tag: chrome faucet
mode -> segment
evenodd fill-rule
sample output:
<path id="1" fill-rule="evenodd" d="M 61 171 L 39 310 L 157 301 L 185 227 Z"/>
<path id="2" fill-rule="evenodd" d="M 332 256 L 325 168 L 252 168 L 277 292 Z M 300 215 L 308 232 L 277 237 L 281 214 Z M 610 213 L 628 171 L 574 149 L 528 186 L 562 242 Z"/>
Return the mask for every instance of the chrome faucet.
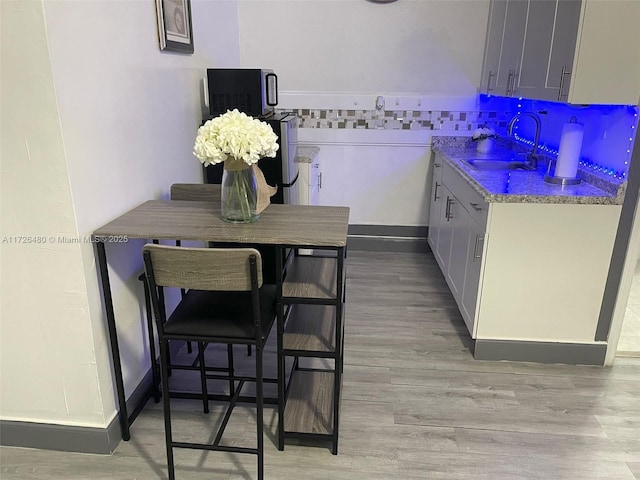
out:
<path id="1" fill-rule="evenodd" d="M 510 121 L 507 128 L 507 134 L 510 135 L 512 134 L 514 124 L 523 117 L 527 116 L 532 118 L 536 122 L 536 127 L 532 151 L 526 156 L 530 164 L 533 168 L 537 168 L 538 154 L 538 147 L 540 136 L 541 126 L 541 122 L 540 117 L 536 114 L 532 112 L 523 112 L 515 115 Z"/>

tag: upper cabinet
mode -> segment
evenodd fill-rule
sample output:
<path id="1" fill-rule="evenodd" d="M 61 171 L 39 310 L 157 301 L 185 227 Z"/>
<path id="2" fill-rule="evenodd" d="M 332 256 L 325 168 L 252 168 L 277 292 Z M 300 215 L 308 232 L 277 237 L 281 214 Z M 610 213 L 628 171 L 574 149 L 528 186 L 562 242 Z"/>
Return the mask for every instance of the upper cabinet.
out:
<path id="1" fill-rule="evenodd" d="M 577 0 L 564 0 L 557 3 L 555 10 L 555 15 L 550 46 L 549 55 L 542 55 L 549 60 L 545 70 L 546 74 L 543 81 L 544 88 L 538 93 L 538 98 L 545 98 L 550 100 L 567 101 L 576 47 L 580 17 L 581 1 Z"/>
<path id="2" fill-rule="evenodd" d="M 490 5 L 489 21 L 485 46 L 484 64 L 482 78 L 483 92 L 496 95 L 511 96 L 516 83 L 519 70 L 527 16 L 527 2 L 522 0 L 517 1 L 511 0 L 493 0 Z"/>
<path id="3" fill-rule="evenodd" d="M 525 37 L 525 31 L 527 19 L 527 1 L 519 0 L 510 0 L 506 2 L 506 10 L 504 26 L 503 30 L 501 50 L 496 83 L 496 92 L 504 91 L 506 96 L 512 96 L 517 86 L 520 72 L 521 62 L 521 54 Z"/>
<path id="4" fill-rule="evenodd" d="M 595 103 L 636 105 L 640 103 L 640 1 L 610 0 L 585 0 L 582 7 L 573 69 L 574 73 L 571 77 L 568 102 L 578 104 Z"/>
<path id="5" fill-rule="evenodd" d="M 495 0 L 490 3 L 490 9 L 486 39 L 485 44 L 483 68 L 481 82 L 481 89 L 483 93 L 501 95 L 505 95 L 504 91 L 497 92 L 496 87 L 497 74 L 500 60 L 503 32 L 505 20 L 507 0 Z"/>
<path id="6" fill-rule="evenodd" d="M 640 44 L 640 3 L 621 0 L 491 0 L 482 80 L 480 92 L 504 96 L 515 96 L 580 104 L 598 103 L 603 104 L 637 104 L 640 100 L 640 50 L 636 46 Z"/>
<path id="7" fill-rule="evenodd" d="M 567 101 L 567 96 L 575 51 L 581 5 L 581 0 L 534 0 L 529 2 L 525 37 L 522 53 L 522 59 L 517 89 L 518 95 L 530 98 L 535 98 L 556 101 Z"/>

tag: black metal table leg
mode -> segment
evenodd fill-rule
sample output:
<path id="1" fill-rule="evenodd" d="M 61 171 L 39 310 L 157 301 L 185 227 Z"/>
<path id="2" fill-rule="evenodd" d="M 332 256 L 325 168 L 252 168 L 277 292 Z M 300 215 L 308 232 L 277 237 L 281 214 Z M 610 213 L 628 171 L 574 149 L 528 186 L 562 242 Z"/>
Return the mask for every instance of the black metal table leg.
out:
<path id="1" fill-rule="evenodd" d="M 284 414 L 285 392 L 285 359 L 283 351 L 284 313 L 284 306 L 282 298 L 283 274 L 283 247 L 276 247 L 276 269 L 277 327 L 277 355 L 278 371 L 277 375 L 278 379 L 278 448 L 280 451 L 284 450 Z"/>
<path id="2" fill-rule="evenodd" d="M 123 440 L 127 442 L 130 438 L 129 422 L 127 410 L 122 371 L 113 304 L 107 265 L 104 241 L 97 241 L 96 246 L 99 266 L 102 286 L 102 290 L 106 313 L 113 364 L 119 408 L 118 415 Z"/>

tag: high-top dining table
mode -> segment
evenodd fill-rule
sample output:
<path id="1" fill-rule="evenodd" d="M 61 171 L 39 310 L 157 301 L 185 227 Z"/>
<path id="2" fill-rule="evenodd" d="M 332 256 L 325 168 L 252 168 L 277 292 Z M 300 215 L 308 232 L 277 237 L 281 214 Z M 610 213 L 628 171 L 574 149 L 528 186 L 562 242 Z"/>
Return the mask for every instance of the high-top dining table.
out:
<path id="1" fill-rule="evenodd" d="M 324 249 L 337 250 L 339 259 L 346 251 L 349 207 L 310 206 L 271 204 L 262 212 L 258 222 L 243 224 L 227 223 L 221 219 L 219 202 L 149 200 L 94 231 L 93 235 L 99 267 L 117 392 L 119 421 L 123 440 L 130 440 L 130 425 L 136 417 L 128 415 L 119 347 L 116 321 L 110 284 L 105 244 L 112 242 L 119 243 L 122 239 L 187 240 L 217 244 L 237 244 L 275 246 L 280 253 L 286 248 Z M 280 299 L 282 298 L 282 260 L 277 260 L 276 280 Z M 278 310 L 278 328 L 281 335 L 283 309 L 280 303 Z M 282 417 L 282 405 L 278 410 Z"/>

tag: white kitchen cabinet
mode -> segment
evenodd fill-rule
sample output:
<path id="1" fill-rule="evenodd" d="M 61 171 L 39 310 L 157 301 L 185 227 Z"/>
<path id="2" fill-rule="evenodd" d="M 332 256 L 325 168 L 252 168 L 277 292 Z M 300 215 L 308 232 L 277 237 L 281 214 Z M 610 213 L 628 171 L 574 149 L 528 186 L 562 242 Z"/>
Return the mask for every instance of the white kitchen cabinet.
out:
<path id="1" fill-rule="evenodd" d="M 556 3 L 555 19 L 550 50 L 548 55 L 540 55 L 544 59 L 549 59 L 545 71 L 544 81 L 539 84 L 544 86 L 536 93 L 534 98 L 562 101 L 568 101 L 568 92 L 576 49 L 576 44 L 580 19 L 581 0 L 564 0 Z"/>
<path id="2" fill-rule="evenodd" d="M 566 86 L 563 91 L 568 90 L 568 81 L 567 77 L 571 71 L 575 48 L 575 44 L 580 10 L 580 0 L 538 0 L 529 3 L 526 28 L 522 54 L 522 60 L 516 89 L 519 95 L 530 98 L 541 98 L 558 101 L 561 97 L 560 86 L 566 82 Z M 553 55 L 554 72 L 550 70 L 551 64 L 550 59 Z"/>
<path id="3" fill-rule="evenodd" d="M 319 190 L 321 183 L 321 176 L 319 160 L 318 161 L 319 148 L 314 146 L 300 146 L 298 150 L 299 161 L 298 162 L 298 204 L 303 205 L 319 205 Z"/>
<path id="4" fill-rule="evenodd" d="M 450 252 L 448 270 L 448 276 L 452 292 L 456 297 L 461 298 L 463 293 L 467 263 L 466 255 L 467 251 L 469 233 L 468 235 L 469 214 L 464 207 L 462 201 L 451 192 L 449 198 L 447 198 L 448 207 L 447 216 L 444 220 L 449 223 L 450 239 Z"/>
<path id="5" fill-rule="evenodd" d="M 310 166 L 310 174 L 309 197 L 309 205 L 319 205 L 319 193 L 322 186 L 322 174 L 319 163 L 316 159 Z"/>
<path id="6" fill-rule="evenodd" d="M 526 26 L 521 54 L 521 62 L 517 85 L 518 94 L 529 98 L 537 88 L 545 83 L 548 56 L 546 52 L 550 52 L 553 35 L 555 13 L 557 0 L 540 0 L 529 3 Z"/>
<path id="7" fill-rule="evenodd" d="M 581 0 L 495 0 L 491 2 L 485 52 L 482 92 L 505 96 L 519 96 L 552 100 L 558 100 L 561 82 L 564 86 L 565 98 L 573 60 L 580 13 Z M 493 77 L 491 71 L 497 72 L 494 85 L 490 81 Z M 498 23 L 501 17 L 504 24 Z"/>
<path id="8" fill-rule="evenodd" d="M 595 344 L 595 337 L 621 206 L 615 205 L 521 203 L 491 203 L 491 215 L 484 252 L 480 302 L 476 314 L 476 339 L 507 340 Z"/>
<path id="9" fill-rule="evenodd" d="M 532 342 L 559 342 L 593 344 L 620 212 L 621 205 L 532 203 L 487 203 L 484 198 L 454 166 L 438 152 L 434 152 L 434 164 L 441 164 L 442 174 L 438 189 L 442 196 L 440 214 L 429 222 L 429 243 L 472 338 L 479 340 L 502 340 Z M 453 199 L 447 209 L 447 197 Z M 432 227 L 440 234 L 432 235 Z"/>
<path id="10" fill-rule="evenodd" d="M 580 22 L 577 37 L 576 51 L 568 94 L 568 102 L 576 104 L 585 104 L 590 103 L 636 105 L 640 102 L 640 20 L 640 2 L 623 0 L 585 0 L 582 5 Z"/>
<path id="11" fill-rule="evenodd" d="M 437 243 L 435 243 L 435 254 L 436 258 L 441 264 L 448 266 L 442 271 L 447 277 L 449 268 L 451 256 L 451 246 L 453 235 L 453 225 L 449 220 L 449 210 L 453 196 L 447 187 L 442 183 L 440 187 L 442 198 L 441 205 L 437 222 L 437 227 L 439 230 Z"/>
<path id="12" fill-rule="evenodd" d="M 311 162 L 301 162 L 299 165 L 299 190 L 298 204 L 303 205 L 319 205 L 319 191 L 321 187 L 321 176 L 320 165 L 316 158 Z"/>
<path id="13" fill-rule="evenodd" d="M 506 11 L 507 0 L 493 0 L 490 5 L 489 21 L 487 29 L 481 84 L 484 93 L 502 95 L 503 91 L 500 92 L 496 91 L 496 83 L 499 65 Z"/>
<path id="14" fill-rule="evenodd" d="M 314 144 L 320 147 L 318 158 L 318 168 L 311 168 L 310 181 L 318 180 L 317 200 L 313 199 L 317 191 L 313 190 L 309 201 L 326 206 L 350 206 L 350 223 L 354 225 L 390 225 L 411 226 L 426 225 L 429 205 L 416 201 L 416 197 L 423 198 L 428 187 L 426 179 L 430 162 L 429 146 L 423 145 L 409 145 L 395 144 L 374 145 L 324 143 L 314 140 Z"/>
<path id="15" fill-rule="evenodd" d="M 506 7 L 505 23 L 504 23 L 500 59 L 496 81 L 495 93 L 498 95 L 513 96 L 517 85 L 521 62 L 521 57 L 527 18 L 528 4 L 527 0 L 508 0 Z"/>
<path id="16" fill-rule="evenodd" d="M 481 261 L 488 215 L 488 206 L 477 192 L 448 164 L 436 154 L 433 165 L 441 165 L 442 174 L 440 179 L 434 174 L 434 188 L 438 185 L 440 208 L 434 211 L 434 202 L 432 197 L 432 215 L 438 215 L 430 218 L 428 239 L 432 250 L 449 286 L 471 335 L 475 338 L 474 325 L 480 281 Z"/>
<path id="17" fill-rule="evenodd" d="M 486 223 L 478 223 L 470 217 L 467 230 L 468 234 L 468 240 L 466 256 L 466 264 L 464 288 L 460 305 L 463 318 L 473 338 L 475 338 L 475 322 L 477 307 L 479 303 L 479 297 L 481 281 L 483 251 L 485 243 L 487 226 Z"/>
<path id="18" fill-rule="evenodd" d="M 516 91 L 518 95 L 525 97 L 555 101 L 567 101 L 575 52 L 582 0 L 537 0 L 529 2 L 526 31 L 522 53 L 522 58 Z"/>
<path id="19" fill-rule="evenodd" d="M 440 228 L 440 223 L 441 210 L 444 198 L 446 198 L 446 193 L 442 184 L 442 160 L 435 157 L 433 164 L 433 174 L 429 214 L 428 243 L 435 256 L 439 257 L 441 252 L 438 252 L 437 247 L 439 242 Z M 438 261 L 441 263 L 443 259 L 438 257 Z"/>
<path id="20" fill-rule="evenodd" d="M 621 0 L 505 0 L 493 0 L 490 7 L 483 73 L 480 92 L 506 96 L 514 96 L 579 104 L 597 103 L 602 104 L 637 104 L 640 96 L 640 49 L 635 48 L 640 42 L 640 3 Z M 498 23 L 502 9 L 507 10 L 504 19 L 495 87 L 491 87 L 492 69 L 496 63 L 496 48 L 500 27 Z"/>
<path id="21" fill-rule="evenodd" d="M 481 84 L 481 93 L 505 96 L 513 96 L 519 72 L 526 25 L 528 6 L 528 0 L 493 0 L 490 5 L 490 9 L 485 46 Z"/>

